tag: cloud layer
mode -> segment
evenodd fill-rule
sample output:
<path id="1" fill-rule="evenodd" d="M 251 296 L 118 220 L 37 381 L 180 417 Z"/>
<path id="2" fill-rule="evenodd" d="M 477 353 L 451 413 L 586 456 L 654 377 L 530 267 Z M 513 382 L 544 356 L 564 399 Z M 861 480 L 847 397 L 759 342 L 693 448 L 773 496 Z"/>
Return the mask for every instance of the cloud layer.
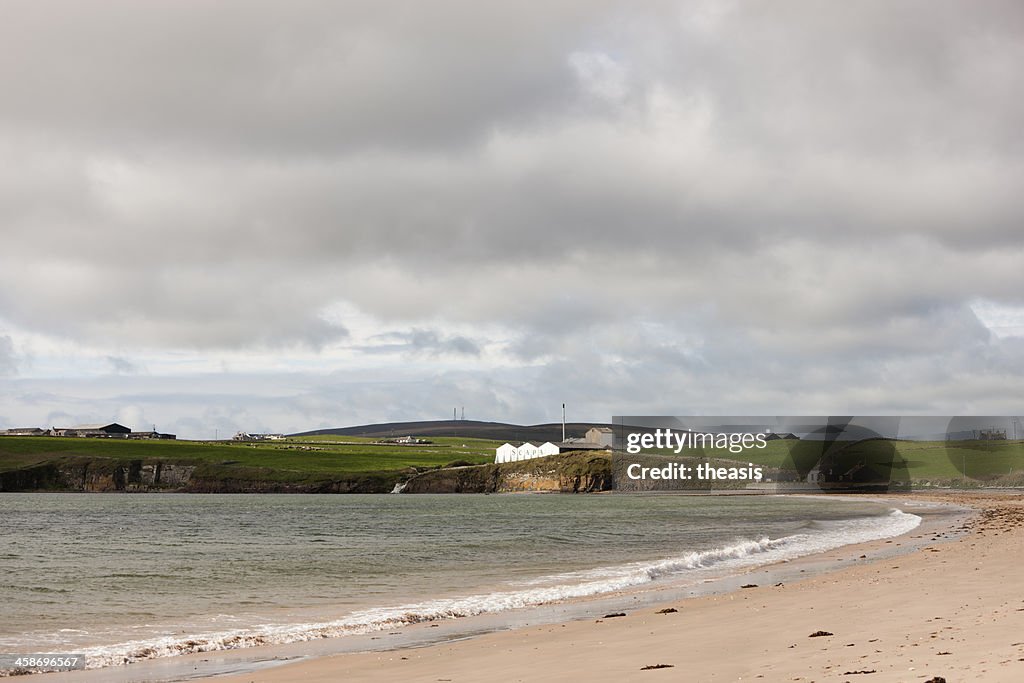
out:
<path id="1" fill-rule="evenodd" d="M 1018 3 L 867 2 L 829 7 L 807 0 L 760 5 L 714 2 L 551 2 L 539 13 L 498 5 L 448 0 L 432 3 L 98 2 L 11 3 L 2 26 L 0 166 L 0 342 L 0 377 L 19 391 L 47 391 L 68 415 L 85 414 L 59 376 L 90 378 L 86 392 L 106 395 L 102 417 L 137 403 L 165 420 L 198 420 L 195 433 L 208 429 L 223 395 L 174 400 L 177 377 L 211 377 L 210 358 L 231 357 L 217 379 L 247 419 L 281 430 L 386 418 L 446 417 L 449 403 L 478 405 L 477 417 L 543 421 L 568 396 L 594 420 L 629 412 L 1017 412 L 1022 338 L 990 313 L 1024 308 L 1021 101 L 1024 12 Z M 280 388 L 263 402 L 245 396 L 250 375 Z M 7 419 L 42 420 L 13 397 L 0 405 Z M 334 412 L 310 408 L 306 400 L 330 402 L 331 386 L 348 388 Z"/>

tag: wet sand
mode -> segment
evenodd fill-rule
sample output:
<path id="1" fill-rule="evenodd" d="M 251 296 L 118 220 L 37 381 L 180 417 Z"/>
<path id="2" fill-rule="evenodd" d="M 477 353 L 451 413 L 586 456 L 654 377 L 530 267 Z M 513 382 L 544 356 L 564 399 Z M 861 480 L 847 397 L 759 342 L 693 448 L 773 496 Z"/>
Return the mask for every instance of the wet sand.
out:
<path id="1" fill-rule="evenodd" d="M 625 616 L 530 627 L 425 647 L 321 657 L 238 675 L 205 679 L 222 683 L 266 683 L 338 681 L 544 681 L 548 680 L 641 681 L 672 680 L 709 681 L 935 681 L 1024 681 L 1024 498 L 1016 494 L 980 493 L 940 495 L 934 499 L 976 507 L 981 513 L 965 523 L 955 539 L 936 531 L 921 549 L 906 555 L 870 560 L 868 547 L 894 541 L 846 547 L 830 553 L 843 569 L 779 585 L 769 584 L 771 568 L 756 569 L 743 578 L 756 587 L 626 612 Z"/>

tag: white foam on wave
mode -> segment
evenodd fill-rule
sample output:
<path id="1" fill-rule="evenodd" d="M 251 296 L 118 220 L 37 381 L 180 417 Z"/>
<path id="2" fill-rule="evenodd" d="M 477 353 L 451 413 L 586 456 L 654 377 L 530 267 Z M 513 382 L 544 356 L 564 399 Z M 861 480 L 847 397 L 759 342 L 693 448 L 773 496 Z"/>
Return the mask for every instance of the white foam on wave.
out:
<path id="1" fill-rule="evenodd" d="M 249 647 L 273 643 L 288 643 L 374 632 L 422 622 L 472 616 L 546 604 L 629 589 L 660 580 L 705 570 L 721 572 L 793 559 L 834 549 L 846 545 L 894 537 L 911 531 L 922 522 L 919 516 L 893 509 L 884 515 L 843 520 L 814 522 L 814 531 L 777 538 L 741 539 L 723 547 L 691 552 L 679 556 L 542 577 L 515 589 L 455 598 L 437 599 L 391 607 L 358 611 L 340 619 L 317 623 L 269 624 L 245 629 L 125 642 L 116 645 L 84 649 L 90 669 L 180 654 Z"/>

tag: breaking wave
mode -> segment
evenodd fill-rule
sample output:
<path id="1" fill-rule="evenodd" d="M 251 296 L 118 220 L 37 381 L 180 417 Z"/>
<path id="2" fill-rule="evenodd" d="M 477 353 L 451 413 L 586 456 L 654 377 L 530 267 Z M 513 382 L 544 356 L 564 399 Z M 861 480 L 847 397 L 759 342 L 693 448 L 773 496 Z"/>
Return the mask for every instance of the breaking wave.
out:
<path id="1" fill-rule="evenodd" d="M 274 643 L 280 644 L 375 632 L 422 622 L 473 616 L 547 604 L 620 591 L 704 571 L 720 573 L 797 558 L 834 549 L 846 545 L 894 537 L 911 531 L 920 524 L 922 518 L 892 508 L 887 514 L 836 521 L 817 521 L 804 527 L 800 532 L 778 538 L 738 539 L 726 545 L 661 559 L 546 576 L 514 585 L 510 589 L 455 598 L 439 599 L 358 611 L 339 619 L 314 623 L 270 624 L 244 629 L 124 642 L 115 645 L 83 649 L 90 669 L 180 654 L 250 647 Z"/>

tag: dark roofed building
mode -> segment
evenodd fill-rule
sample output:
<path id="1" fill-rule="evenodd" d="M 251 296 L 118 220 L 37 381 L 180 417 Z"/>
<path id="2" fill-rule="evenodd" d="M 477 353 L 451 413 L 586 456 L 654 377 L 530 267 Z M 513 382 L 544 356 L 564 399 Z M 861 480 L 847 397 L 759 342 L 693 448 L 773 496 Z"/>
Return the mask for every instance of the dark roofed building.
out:
<path id="1" fill-rule="evenodd" d="M 555 445 L 558 446 L 561 452 L 576 451 L 606 451 L 611 449 L 612 445 L 604 445 L 587 441 L 583 438 L 578 438 L 574 439 L 569 439 L 564 442 L 556 442 Z"/>
<path id="2" fill-rule="evenodd" d="M 792 433 L 771 433 L 766 435 L 765 439 L 768 441 L 775 440 L 788 440 L 799 439 L 799 437 Z"/>
<path id="3" fill-rule="evenodd" d="M 131 429 L 117 423 L 110 423 L 108 424 L 96 424 L 78 425 L 73 427 L 63 428 L 54 428 L 53 433 L 57 436 L 82 437 L 124 437 L 131 433 Z"/>
<path id="4" fill-rule="evenodd" d="M 41 436 L 46 434 L 46 430 L 36 427 L 30 428 L 10 428 L 0 433 L 11 436 Z"/>
<path id="5" fill-rule="evenodd" d="M 175 434 L 162 433 L 155 431 L 147 431 L 143 432 L 132 432 L 126 436 L 130 439 L 151 440 L 173 440 L 177 438 Z"/>

